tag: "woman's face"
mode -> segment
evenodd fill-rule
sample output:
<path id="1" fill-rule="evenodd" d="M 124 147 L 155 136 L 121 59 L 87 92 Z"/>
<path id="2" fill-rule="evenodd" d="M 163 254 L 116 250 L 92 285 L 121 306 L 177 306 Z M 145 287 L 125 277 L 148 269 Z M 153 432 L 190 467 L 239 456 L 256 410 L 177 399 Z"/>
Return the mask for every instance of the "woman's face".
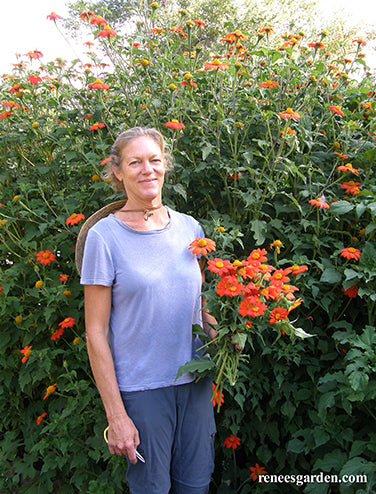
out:
<path id="1" fill-rule="evenodd" d="M 164 158 L 159 144 L 150 137 L 140 136 L 132 140 L 123 147 L 121 154 L 121 162 L 119 168 L 114 168 L 114 173 L 118 180 L 123 182 L 127 197 L 129 201 L 142 203 L 149 202 L 155 199 L 161 200 L 161 192 L 164 180 L 165 170 Z"/>

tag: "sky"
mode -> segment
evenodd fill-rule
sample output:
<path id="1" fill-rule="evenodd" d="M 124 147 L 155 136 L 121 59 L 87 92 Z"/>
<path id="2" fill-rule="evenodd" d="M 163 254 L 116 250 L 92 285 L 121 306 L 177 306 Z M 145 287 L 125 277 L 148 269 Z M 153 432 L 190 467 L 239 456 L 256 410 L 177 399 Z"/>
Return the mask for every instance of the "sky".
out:
<path id="1" fill-rule="evenodd" d="M 11 72 L 12 64 L 17 61 L 15 54 L 19 53 L 23 55 L 32 50 L 39 50 L 44 54 L 43 63 L 59 57 L 69 60 L 75 59 L 84 52 L 82 42 L 88 39 L 76 43 L 71 41 L 71 47 L 64 39 L 53 22 L 45 18 L 53 11 L 64 18 L 67 14 L 66 0 L 18 0 L 14 5 L 12 1 L 2 2 L 1 11 L 3 21 L 0 33 L 0 74 Z M 320 0 L 321 8 L 326 15 L 331 16 L 335 13 L 342 10 L 345 17 L 349 16 L 356 22 L 366 22 L 376 28 L 376 0 Z M 366 59 L 368 64 L 376 69 L 376 53 L 373 49 L 373 57 Z"/>

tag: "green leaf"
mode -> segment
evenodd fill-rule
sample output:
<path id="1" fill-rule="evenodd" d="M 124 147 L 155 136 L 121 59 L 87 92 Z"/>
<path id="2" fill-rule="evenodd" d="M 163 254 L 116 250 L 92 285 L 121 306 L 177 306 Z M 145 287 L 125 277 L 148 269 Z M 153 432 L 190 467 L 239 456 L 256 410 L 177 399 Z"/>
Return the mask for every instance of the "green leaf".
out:
<path id="1" fill-rule="evenodd" d="M 347 455 L 339 449 L 334 450 L 329 452 L 315 462 L 314 465 L 313 470 L 317 470 L 325 472 L 332 472 L 338 474 L 338 473 L 344 464 L 347 458 Z"/>
<path id="2" fill-rule="evenodd" d="M 349 212 L 354 209 L 354 205 L 351 203 L 347 201 L 343 200 L 340 200 L 333 203 L 331 203 L 329 211 L 334 214 L 341 215 L 345 214 Z"/>
<path id="3" fill-rule="evenodd" d="M 333 284 L 337 283 L 341 281 L 341 273 L 334 268 L 329 268 L 325 269 L 320 279 L 320 282 L 328 283 Z"/>
<path id="4" fill-rule="evenodd" d="M 318 411 L 319 415 L 322 415 L 325 410 L 334 406 L 335 402 L 335 394 L 337 393 L 332 392 L 328 392 L 326 393 L 320 397 L 318 405 Z"/>
<path id="5" fill-rule="evenodd" d="M 175 380 L 185 374 L 190 373 L 197 373 L 201 375 L 206 375 L 215 368 L 215 363 L 208 358 L 210 357 L 200 357 L 187 362 L 185 364 L 179 367 L 177 375 Z"/>
<path id="6" fill-rule="evenodd" d="M 205 147 L 202 148 L 202 160 L 203 158 L 204 162 L 209 155 L 209 154 L 213 154 L 215 150 L 215 148 L 209 143 L 207 143 Z"/>
<path id="7" fill-rule="evenodd" d="M 261 245 L 264 243 L 267 230 L 267 224 L 266 222 L 261 220 L 255 219 L 250 222 L 250 228 L 254 233 L 254 238 L 256 242 L 256 245 Z"/>

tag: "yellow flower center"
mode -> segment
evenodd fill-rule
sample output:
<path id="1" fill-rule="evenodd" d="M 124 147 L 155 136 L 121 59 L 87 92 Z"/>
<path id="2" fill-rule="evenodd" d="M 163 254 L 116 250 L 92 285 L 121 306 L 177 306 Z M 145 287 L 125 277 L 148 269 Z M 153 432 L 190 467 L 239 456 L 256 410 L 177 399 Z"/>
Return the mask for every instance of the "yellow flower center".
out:
<path id="1" fill-rule="evenodd" d="M 275 279 L 281 279 L 282 278 L 282 274 L 280 273 L 276 273 L 275 275 Z"/>
<path id="2" fill-rule="evenodd" d="M 351 253 L 355 253 L 356 251 L 356 249 L 352 247 L 348 248 L 348 251 Z"/>
<path id="3" fill-rule="evenodd" d="M 222 268 L 224 265 L 221 261 L 217 261 L 219 262 L 216 262 L 215 266 L 218 268 Z"/>
<path id="4" fill-rule="evenodd" d="M 47 252 L 44 252 L 42 256 L 44 259 L 48 259 L 50 256 L 51 255 Z"/>
<path id="5" fill-rule="evenodd" d="M 212 65 L 216 65 L 217 66 L 221 65 L 221 61 L 217 59 L 214 59 L 212 63 Z"/>
<path id="6" fill-rule="evenodd" d="M 198 247 L 205 247 L 207 245 L 207 241 L 204 239 L 200 239 L 197 243 Z"/>
<path id="7" fill-rule="evenodd" d="M 258 312 L 259 311 L 259 307 L 257 306 L 256 306 L 251 309 L 255 312 Z"/>

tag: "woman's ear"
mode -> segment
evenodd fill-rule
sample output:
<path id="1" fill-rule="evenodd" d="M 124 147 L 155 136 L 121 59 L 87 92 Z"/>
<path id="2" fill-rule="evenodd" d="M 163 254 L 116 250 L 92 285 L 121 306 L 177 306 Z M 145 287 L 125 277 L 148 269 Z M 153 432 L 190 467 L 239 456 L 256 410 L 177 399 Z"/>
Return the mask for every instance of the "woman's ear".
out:
<path id="1" fill-rule="evenodd" d="M 112 165 L 112 171 L 114 175 L 118 181 L 123 182 L 123 176 L 121 168 L 121 166 Z"/>

